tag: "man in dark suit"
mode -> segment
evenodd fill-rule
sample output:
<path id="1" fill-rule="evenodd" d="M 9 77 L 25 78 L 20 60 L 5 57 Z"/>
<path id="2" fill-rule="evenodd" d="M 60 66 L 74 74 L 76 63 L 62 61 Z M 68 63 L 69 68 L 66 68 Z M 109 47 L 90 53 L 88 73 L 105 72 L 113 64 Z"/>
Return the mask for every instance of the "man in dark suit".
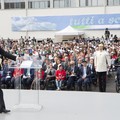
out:
<path id="1" fill-rule="evenodd" d="M 90 64 L 88 66 L 90 67 L 91 71 L 91 78 L 90 76 L 91 80 L 91 83 L 94 83 L 92 84 L 96 86 L 97 84 L 97 75 L 94 64 L 94 58 L 92 56 L 90 59 Z"/>
<path id="2" fill-rule="evenodd" d="M 84 59 L 83 61 L 83 65 L 80 69 L 80 77 L 77 82 L 78 88 L 78 90 L 82 90 L 82 85 L 86 86 L 85 87 L 85 90 L 87 90 L 87 85 L 89 84 L 91 75 L 91 70 L 89 66 L 87 66 L 87 63 Z"/>
<path id="3" fill-rule="evenodd" d="M 107 27 L 105 30 L 105 38 L 108 39 L 110 35 L 110 32 Z"/>
<path id="4" fill-rule="evenodd" d="M 7 88 L 10 88 L 11 86 L 11 80 L 13 73 L 14 68 L 13 70 L 13 68 L 9 68 L 9 60 L 5 59 L 3 62 L 2 69 L 3 72 L 1 78 L 1 85 L 4 84 L 5 84 Z"/>
<path id="5" fill-rule="evenodd" d="M 31 68 L 33 69 L 27 68 L 29 69 L 24 69 L 23 77 L 22 82 L 25 89 L 30 89 L 31 87 L 31 85 L 34 79 L 34 73 L 35 69 Z"/>
<path id="6" fill-rule="evenodd" d="M 67 88 L 68 90 L 74 88 L 75 90 L 75 82 L 77 79 L 78 77 L 79 79 L 79 70 L 78 66 L 76 66 L 74 61 L 71 61 L 70 63 L 70 67 L 68 69 L 69 77 L 67 83 Z"/>
<path id="7" fill-rule="evenodd" d="M 3 91 L 2 90 L 0 86 L 0 112 L 1 113 L 7 113 L 11 111 L 9 110 L 7 110 L 5 106 L 3 95 Z M 16 60 L 16 56 L 14 56 L 5 51 L 0 47 L 0 55 L 1 55 L 7 58 L 11 59 L 15 61 Z M 1 82 L 0 80 L 0 85 L 1 87 Z"/>

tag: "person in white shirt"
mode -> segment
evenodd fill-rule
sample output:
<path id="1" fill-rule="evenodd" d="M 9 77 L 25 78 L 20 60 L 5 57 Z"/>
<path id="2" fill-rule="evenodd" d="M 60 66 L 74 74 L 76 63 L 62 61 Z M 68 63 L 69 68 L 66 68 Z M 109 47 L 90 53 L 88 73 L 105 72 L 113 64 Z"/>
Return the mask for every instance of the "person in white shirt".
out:
<path id="1" fill-rule="evenodd" d="M 103 49 L 104 47 L 104 45 L 103 44 L 99 44 L 99 49 L 100 50 L 96 51 L 95 55 L 95 59 L 94 63 L 98 78 L 99 82 L 99 91 L 102 92 L 106 92 L 106 74 L 111 65 L 111 60 L 108 52 Z"/>

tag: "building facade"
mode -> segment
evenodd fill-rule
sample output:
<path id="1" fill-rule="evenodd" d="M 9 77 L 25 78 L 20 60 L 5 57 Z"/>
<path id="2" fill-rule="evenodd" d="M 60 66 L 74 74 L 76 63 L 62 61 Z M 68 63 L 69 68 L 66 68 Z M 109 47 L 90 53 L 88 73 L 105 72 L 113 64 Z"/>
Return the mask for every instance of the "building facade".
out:
<path id="1" fill-rule="evenodd" d="M 119 14 L 120 8 L 120 0 L 0 0 L 0 37 L 7 38 L 12 38 L 17 39 L 21 37 L 19 36 L 29 36 L 39 38 L 47 38 L 49 37 L 54 38 L 54 37 L 56 30 L 52 31 L 41 31 L 16 31 L 18 32 L 12 31 L 12 22 L 11 18 L 14 17 L 18 16 L 22 17 L 39 16 L 60 16 L 79 15 L 88 15 L 95 14 L 93 15 L 102 14 Z M 85 35 L 91 37 L 93 36 L 98 37 L 96 36 L 100 37 L 104 34 L 104 30 L 87 30 L 86 32 L 85 30 Z M 117 34 L 119 38 L 119 30 L 111 30 L 112 35 L 113 34 Z"/>

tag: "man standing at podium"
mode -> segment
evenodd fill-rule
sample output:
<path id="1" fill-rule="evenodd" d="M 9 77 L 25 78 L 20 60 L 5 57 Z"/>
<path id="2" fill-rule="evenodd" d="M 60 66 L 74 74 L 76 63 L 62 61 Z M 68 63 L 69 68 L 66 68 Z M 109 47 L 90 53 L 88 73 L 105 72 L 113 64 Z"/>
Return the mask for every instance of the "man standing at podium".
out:
<path id="1" fill-rule="evenodd" d="M 1 88 L 1 80 L 0 83 L 0 113 L 7 113 L 11 111 L 9 110 L 7 110 L 5 106 L 3 95 L 3 92 Z M 5 57 L 13 60 L 16 61 L 16 56 L 12 56 L 14 55 L 7 53 L 9 52 L 4 51 L 0 46 L 0 55 L 4 56 Z"/>

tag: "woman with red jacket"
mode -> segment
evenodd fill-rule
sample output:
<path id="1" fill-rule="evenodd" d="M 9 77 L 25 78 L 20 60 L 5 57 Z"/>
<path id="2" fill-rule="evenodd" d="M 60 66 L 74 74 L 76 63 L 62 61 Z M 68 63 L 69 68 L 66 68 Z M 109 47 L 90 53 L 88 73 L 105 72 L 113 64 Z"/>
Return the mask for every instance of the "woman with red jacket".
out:
<path id="1" fill-rule="evenodd" d="M 11 82 L 12 86 L 10 87 L 17 89 L 20 87 L 21 81 L 21 76 L 23 75 L 24 71 L 24 69 L 20 69 L 20 67 L 19 69 L 20 65 L 19 63 L 18 67 L 15 68 L 13 74 L 13 78 L 12 76 Z"/>
<path id="2" fill-rule="evenodd" d="M 39 68 L 37 72 L 36 70 L 35 76 L 36 75 L 34 80 L 33 81 L 31 85 L 31 89 L 34 89 L 32 88 L 37 89 L 35 88 L 39 89 L 40 89 L 40 86 L 41 84 L 44 85 L 45 72 L 44 71 L 41 66 L 40 70 Z M 36 87 L 36 85 L 37 85 L 37 86 Z"/>
<path id="3" fill-rule="evenodd" d="M 66 71 L 64 70 L 62 65 L 60 63 L 58 66 L 58 70 L 56 70 L 56 82 L 57 90 L 60 90 L 62 82 L 66 79 Z"/>

